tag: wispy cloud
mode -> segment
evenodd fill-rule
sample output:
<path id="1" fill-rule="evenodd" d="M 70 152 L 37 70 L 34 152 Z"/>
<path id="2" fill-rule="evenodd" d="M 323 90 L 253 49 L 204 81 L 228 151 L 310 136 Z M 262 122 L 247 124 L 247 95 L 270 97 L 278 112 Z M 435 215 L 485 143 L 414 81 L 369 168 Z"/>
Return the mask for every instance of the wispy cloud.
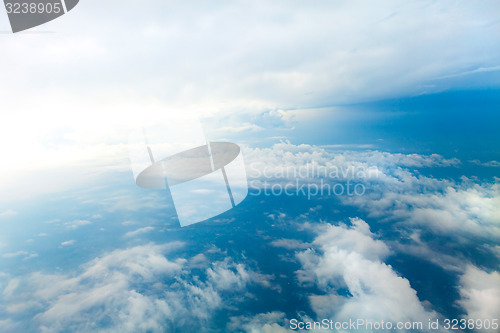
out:
<path id="1" fill-rule="evenodd" d="M 93 223 L 87 220 L 75 220 L 73 221 L 64 223 L 64 224 L 67 230 L 68 229 L 74 230 L 82 226 L 88 225 Z"/>
<path id="2" fill-rule="evenodd" d="M 28 255 L 28 252 L 24 251 L 16 251 L 18 252 L 6 253 L 1 256 L 4 258 L 14 258 L 16 257 Z"/>
<path id="3" fill-rule="evenodd" d="M 17 252 L 6 253 L 1 256 L 4 258 L 13 258 L 24 257 L 21 259 L 26 260 L 27 260 L 38 257 L 38 253 L 34 252 L 21 251 L 17 251 Z"/>
<path id="4" fill-rule="evenodd" d="M 490 67 L 481 67 L 471 70 L 463 71 L 458 73 L 446 75 L 441 77 L 435 79 L 438 80 L 452 78 L 464 76 L 471 75 L 479 73 L 491 72 L 500 71 L 500 66 L 492 66 Z"/>
<path id="5" fill-rule="evenodd" d="M 500 167 L 500 162 L 495 160 L 488 161 L 486 162 L 481 162 L 480 160 L 474 159 L 476 160 L 471 160 L 468 162 L 478 165 L 488 167 Z"/>
<path id="6" fill-rule="evenodd" d="M 128 232 L 123 236 L 127 238 L 134 237 L 138 235 L 148 233 L 154 230 L 156 228 L 149 226 L 147 227 L 139 228 L 139 229 L 132 231 Z"/>
<path id="7" fill-rule="evenodd" d="M 38 313 L 31 321 L 12 321 L 12 331 L 30 331 L 44 329 L 50 331 L 68 330 L 79 331 L 87 329 L 89 324 L 97 329 L 104 328 L 126 332 L 149 331 L 165 331 L 165 327 L 174 330 L 184 330 L 203 331 L 200 325 L 210 319 L 216 311 L 226 307 L 230 308 L 243 300 L 238 296 L 246 291 L 247 286 L 255 283 L 267 287 L 270 277 L 257 273 L 242 263 L 236 263 L 230 258 L 215 262 L 203 261 L 207 266 L 200 266 L 203 262 L 197 262 L 196 269 L 203 269 L 207 279 L 203 281 L 193 274 L 188 260 L 175 256 L 172 252 L 186 246 L 181 242 L 174 242 L 161 245 L 150 244 L 112 251 L 82 265 L 79 270 L 66 274 L 50 274 L 35 272 L 26 276 L 10 279 L 2 294 L 5 301 L 10 304 L 6 312 L 20 318 L 24 314 L 33 314 L 33 310 Z"/>
<path id="8" fill-rule="evenodd" d="M 15 216 L 19 214 L 17 211 L 10 209 L 7 210 L 2 212 L 0 212 L 0 218 L 7 218 Z"/>

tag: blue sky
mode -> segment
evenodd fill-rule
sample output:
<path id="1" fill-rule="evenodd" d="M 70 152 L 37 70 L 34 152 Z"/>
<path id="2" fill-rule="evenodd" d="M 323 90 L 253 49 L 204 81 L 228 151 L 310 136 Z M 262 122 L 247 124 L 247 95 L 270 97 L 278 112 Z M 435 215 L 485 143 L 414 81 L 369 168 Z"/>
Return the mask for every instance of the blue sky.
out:
<path id="1" fill-rule="evenodd" d="M 103 3 L 82 0 L 69 14 L 27 32 L 10 35 L 7 16 L 0 10 L 0 157 L 0 331 L 52 332 L 75 331 L 120 332 L 208 332 L 289 332 L 292 318 L 306 321 L 364 319 L 409 322 L 451 318 L 493 319 L 500 317 L 500 197 L 499 190 L 500 146 L 498 106 L 500 101 L 500 5 L 497 1 L 345 2 L 212 2 L 114 1 Z M 209 140 L 235 142 L 241 146 L 251 192 L 238 207 L 205 222 L 180 229 L 174 206 L 165 192 L 138 188 L 134 183 L 128 153 L 128 136 L 132 127 L 184 122 L 198 116 Z M 265 189 L 350 183 L 364 188 L 363 195 L 265 195 Z M 353 170 L 361 173 L 314 177 L 279 174 L 280 170 L 298 170 L 313 166 L 325 170 Z"/>

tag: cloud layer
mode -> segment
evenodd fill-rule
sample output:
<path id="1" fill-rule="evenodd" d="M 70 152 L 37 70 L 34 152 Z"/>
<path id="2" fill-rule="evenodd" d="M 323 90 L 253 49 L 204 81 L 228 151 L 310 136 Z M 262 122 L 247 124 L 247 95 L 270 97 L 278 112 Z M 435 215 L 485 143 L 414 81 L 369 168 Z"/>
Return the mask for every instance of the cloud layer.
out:
<path id="1" fill-rule="evenodd" d="M 210 264 L 206 261 L 190 260 L 178 257 L 170 259 L 175 251 L 185 246 L 180 241 L 161 245 L 148 244 L 110 252 L 83 265 L 80 271 L 66 274 L 50 274 L 35 272 L 27 276 L 13 278 L 8 281 L 1 295 L 3 306 L 1 310 L 20 320 L 5 320 L 6 327 L 11 327 L 12 332 L 23 330 L 48 332 L 75 331 L 126 332 L 148 331 L 155 332 L 163 332 L 182 328 L 183 331 L 199 331 L 204 323 L 210 320 L 216 311 L 241 301 L 233 293 L 240 291 L 245 292 L 248 285 L 255 284 L 269 286 L 268 277 L 252 271 L 247 265 L 233 262 L 230 258 Z M 200 271 L 192 271 L 198 267 L 207 279 L 195 278 Z M 21 320 L 32 316 L 34 320 Z"/>
<path id="2" fill-rule="evenodd" d="M 338 321 L 349 321 L 349 319 L 362 319 L 374 321 L 382 320 L 396 322 L 416 321 L 427 322 L 429 318 L 434 318 L 436 314 L 426 310 L 407 280 L 401 277 L 382 261 L 390 253 L 388 248 L 383 242 L 376 240 L 365 221 L 358 219 L 351 219 L 352 227 L 325 225 L 313 226 L 318 235 L 314 241 L 315 248 L 300 252 L 296 256 L 304 268 L 298 272 L 298 279 L 307 282 L 315 282 L 326 295 L 313 295 L 309 297 L 312 307 L 318 318 L 329 318 Z M 338 293 L 342 288 L 346 288 L 349 292 L 348 296 Z"/>

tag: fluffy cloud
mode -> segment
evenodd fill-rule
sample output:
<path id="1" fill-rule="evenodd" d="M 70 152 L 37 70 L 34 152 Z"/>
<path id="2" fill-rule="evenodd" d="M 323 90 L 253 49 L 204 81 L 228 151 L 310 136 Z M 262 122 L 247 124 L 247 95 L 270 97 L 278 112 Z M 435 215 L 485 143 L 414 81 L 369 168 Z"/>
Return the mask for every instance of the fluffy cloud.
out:
<path id="1" fill-rule="evenodd" d="M 246 148 L 244 152 L 249 171 L 249 177 L 254 178 L 263 178 L 270 179 L 299 177 L 310 178 L 328 177 L 342 180 L 347 179 L 370 180 L 387 183 L 403 182 L 405 177 L 413 176 L 403 168 L 449 167 L 459 165 L 460 161 L 456 159 L 446 159 L 437 154 L 425 155 L 392 153 L 376 151 L 346 151 L 336 152 L 325 148 L 305 144 L 295 145 L 288 142 L 282 142 L 269 148 Z"/>
<path id="2" fill-rule="evenodd" d="M 455 180 L 439 179 L 424 176 L 414 169 L 433 167 L 455 167 L 460 165 L 460 161 L 453 159 L 445 159 L 438 155 L 394 154 L 372 151 L 334 152 L 324 148 L 305 145 L 295 146 L 284 142 L 271 148 L 250 150 L 248 161 L 251 176 L 255 179 L 265 179 L 273 183 L 288 182 L 296 178 L 304 177 L 306 181 L 316 182 L 325 175 L 310 177 L 294 174 L 296 170 L 307 168 L 327 171 L 352 170 L 333 180 L 351 179 L 364 184 L 367 188 L 366 194 L 361 196 L 340 196 L 341 203 L 361 208 L 371 220 L 386 224 L 380 232 L 395 232 L 401 236 L 383 243 L 371 233 L 366 223 L 358 219 L 351 220 L 352 227 L 311 224 L 306 223 L 305 227 L 314 230 L 319 234 L 312 243 L 288 239 L 272 240 L 271 245 L 294 250 L 303 250 L 295 255 L 304 268 L 297 272 L 298 280 L 305 286 L 318 286 L 327 294 L 310 296 L 311 304 L 319 318 L 326 317 L 340 319 L 363 316 L 376 320 L 385 319 L 426 321 L 439 315 L 425 308 L 407 280 L 401 277 L 389 266 L 383 263 L 383 259 L 393 251 L 407 253 L 420 257 L 461 277 L 460 289 L 462 297 L 460 303 L 472 315 L 499 315 L 486 309 L 497 309 L 497 272 L 488 273 L 466 266 L 470 259 L 463 247 L 485 244 L 480 249 L 498 257 L 498 241 L 500 237 L 500 190 L 498 180 L 489 183 L 463 177 Z M 347 296 L 342 293 L 342 288 L 350 292 Z"/>
<path id="3" fill-rule="evenodd" d="M 260 193 L 264 192 L 269 193 L 277 183 L 282 192 L 286 189 L 292 188 L 297 191 L 287 191 L 296 195 L 306 195 L 308 199 L 312 196 L 330 195 L 339 196 L 348 204 L 362 205 L 366 193 L 372 195 L 369 200 L 378 199 L 382 194 L 395 192 L 408 191 L 420 193 L 423 189 L 428 190 L 437 190 L 454 183 L 421 176 L 412 172 L 412 168 L 441 167 L 455 167 L 461 162 L 455 159 L 446 159 L 439 155 L 397 154 L 375 151 L 346 151 L 336 152 L 325 148 L 303 144 L 294 146 L 286 141 L 268 148 L 246 148 L 244 152 L 250 183 L 250 187 Z"/>
<path id="4" fill-rule="evenodd" d="M 223 3 L 205 4 L 199 1 L 193 6 L 177 3 L 150 2 L 147 9 L 130 0 L 97 5 L 81 5 L 64 18 L 52 22 L 42 28 L 68 32 L 60 35 L 25 38 L 22 43 L 12 38 L 2 40 L 3 64 L 18 63 L 21 54 L 23 66 L 6 66 L 0 68 L 8 80 L 1 89 L 10 92 L 30 78 L 29 88 L 41 88 L 45 91 L 65 91 L 69 87 L 78 88 L 83 96 L 98 95 L 104 101 L 124 99 L 123 105 L 151 95 L 161 103 L 171 100 L 200 100 L 233 104 L 236 99 L 240 104 L 324 105 L 329 102 L 345 102 L 409 92 L 421 93 L 443 84 L 443 77 L 451 75 L 472 75 L 477 68 L 496 70 L 498 49 L 494 39 L 498 32 L 494 1 L 478 7 L 465 1 L 451 7 L 447 2 L 425 3 L 411 2 L 401 6 L 397 1 L 385 1 L 377 5 L 364 1 L 340 4 L 323 1 L 312 3 L 281 3 L 276 6 L 263 1 L 253 3 Z M 118 5 L 123 8 L 115 17 L 99 17 L 98 11 L 109 12 Z M 127 44 L 116 38 L 116 31 L 127 35 Z M 46 87 L 45 83 L 50 72 L 54 87 Z M 34 48 L 39 52 L 36 59 L 28 58 Z M 70 67 L 78 79 L 65 75 Z M 134 94 L 118 94 L 121 89 L 131 90 Z M 71 91 L 67 96 L 77 97 L 77 91 Z M 6 17 L 3 23 L 7 31 L 8 25 Z M 99 84 L 95 84 L 95 77 L 99 77 Z M 46 71 L 38 70 L 44 64 Z"/>
<path id="5" fill-rule="evenodd" d="M 495 271 L 489 273 L 479 269 L 469 264 L 460 279 L 460 292 L 462 299 L 457 303 L 465 309 L 467 318 L 474 319 L 489 319 L 500 318 L 500 273 Z"/>
<path id="6" fill-rule="evenodd" d="M 456 184 L 449 186 L 445 183 L 441 184 L 433 182 L 441 187 L 436 190 L 423 193 L 417 190 L 419 186 L 413 191 L 402 191 L 405 187 L 371 195 L 363 197 L 353 197 L 344 199 L 346 203 L 353 204 L 368 211 L 369 216 L 382 220 L 396 222 L 402 227 L 421 227 L 439 234 L 457 237 L 469 235 L 491 241 L 500 241 L 500 184 Z M 420 178 L 416 180 L 421 182 L 425 187 L 426 179 Z"/>
<path id="7" fill-rule="evenodd" d="M 251 279 L 249 272 L 245 269 L 245 265 L 241 264 L 237 264 L 235 267 L 235 271 L 229 269 L 227 260 L 226 262 L 217 264 L 212 267 L 207 269 L 207 273 L 209 280 L 214 286 L 216 289 L 223 290 L 240 289 L 246 285 Z"/>
<path id="8" fill-rule="evenodd" d="M 281 312 L 275 311 L 276 312 L 263 313 L 250 317 L 240 316 L 231 318 L 227 326 L 228 331 L 243 331 L 249 333 L 280 333 L 293 332 L 292 330 L 288 330 L 284 328 L 286 319 L 285 318 L 285 314 Z"/>
<path id="9" fill-rule="evenodd" d="M 317 285 L 326 294 L 320 295 L 311 295 L 309 299 L 312 307 L 318 318 L 329 318 L 339 321 L 347 321 L 358 318 L 375 321 L 391 321 L 392 323 L 410 321 L 419 321 L 425 323 L 431 318 L 435 318 L 437 314 L 432 311 L 426 310 L 407 280 L 399 275 L 389 266 L 382 261 L 390 252 L 387 246 L 370 232 L 369 227 L 365 222 L 359 219 L 352 219 L 350 228 L 345 225 L 334 226 L 328 224 L 310 225 L 318 234 L 313 243 L 314 247 L 305 251 L 299 252 L 296 256 L 304 268 L 297 272 L 299 280 Z M 340 292 L 344 288 L 348 290 L 348 296 Z"/>
<path id="10" fill-rule="evenodd" d="M 251 186 L 255 188 L 269 186 L 276 183 L 296 185 L 294 179 L 304 184 L 318 184 L 322 181 L 332 184 L 351 181 L 355 184 L 362 184 L 366 191 L 361 195 L 344 195 L 338 196 L 344 204 L 357 206 L 367 212 L 368 216 L 382 222 L 394 223 L 402 229 L 419 227 L 437 234 L 468 237 L 480 237 L 491 242 L 500 239 L 500 186 L 499 182 L 481 183 L 464 177 L 460 180 L 437 179 L 422 175 L 414 169 L 437 167 L 456 167 L 460 165 L 460 161 L 456 159 L 446 159 L 439 155 L 399 154 L 375 151 L 347 151 L 337 152 L 311 145 L 293 145 L 289 143 L 279 143 L 270 148 L 246 148 L 245 155 L 248 166 Z"/>
<path id="11" fill-rule="evenodd" d="M 104 332 L 134 332 L 141 331 L 162 332 L 182 328 L 194 330 L 202 322 L 209 319 L 215 311 L 240 300 L 226 298 L 229 292 L 244 291 L 248 284 L 255 283 L 267 286 L 269 277 L 256 273 L 243 264 L 234 263 L 229 259 L 219 262 L 215 262 L 209 267 L 205 267 L 202 271 L 206 279 L 196 278 L 187 260 L 180 258 L 169 260 L 166 256 L 172 257 L 172 252 L 185 244 L 178 242 L 161 245 L 150 244 L 114 251 L 83 265 L 78 273 L 70 274 L 49 274 L 38 272 L 22 277 L 10 279 L 3 289 L 2 296 L 5 305 L 2 310 L 13 318 L 34 317 L 32 321 L 11 321 L 12 331 L 27 330 L 39 330 L 43 332 L 76 331 L 98 330 Z"/>

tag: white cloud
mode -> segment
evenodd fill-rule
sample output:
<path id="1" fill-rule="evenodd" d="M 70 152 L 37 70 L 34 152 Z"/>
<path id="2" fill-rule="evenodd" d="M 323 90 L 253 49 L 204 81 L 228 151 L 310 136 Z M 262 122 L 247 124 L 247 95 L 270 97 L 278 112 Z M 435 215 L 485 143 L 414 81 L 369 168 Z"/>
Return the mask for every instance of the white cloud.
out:
<path id="1" fill-rule="evenodd" d="M 5 319 L 7 320 L 0 320 L 0 327 L 1 327 L 7 331 L 7 332 L 12 331 L 10 332 L 15 332 L 17 326 L 15 322 L 9 319 Z"/>
<path id="2" fill-rule="evenodd" d="M 249 123 L 244 123 L 240 125 L 232 127 L 225 126 L 218 129 L 219 131 L 224 133 L 227 132 L 254 132 L 261 131 L 263 128 L 257 125 Z"/>
<path id="3" fill-rule="evenodd" d="M 227 290 L 234 289 L 238 290 L 245 286 L 251 278 L 250 274 L 245 270 L 245 265 L 241 264 L 236 264 L 235 271 L 228 269 L 228 265 L 227 261 L 222 263 L 218 263 L 212 267 L 207 269 L 207 273 L 209 280 L 217 289 L 222 290 Z"/>
<path id="4" fill-rule="evenodd" d="M 279 143 L 270 148 L 245 148 L 245 154 L 251 186 L 255 188 L 264 187 L 263 181 L 294 185 L 296 179 L 305 184 L 319 184 L 321 180 L 335 184 L 349 180 L 363 185 L 367 192 L 363 195 L 344 195 L 339 197 L 344 204 L 356 206 L 366 211 L 370 217 L 383 222 L 395 223 L 401 229 L 419 227 L 438 234 L 468 235 L 491 240 L 500 240 L 500 183 L 479 183 L 475 180 L 463 177 L 458 181 L 426 177 L 414 171 L 414 168 L 453 167 L 460 165 L 460 161 L 456 159 L 448 159 L 436 154 L 428 155 L 391 153 L 375 151 L 344 151 L 338 152 L 311 145 L 293 145 L 289 143 Z"/>
<path id="5" fill-rule="evenodd" d="M 104 332 L 133 332 L 142 331 L 161 332 L 175 330 L 194 330 L 211 318 L 216 310 L 231 306 L 244 300 L 239 294 L 245 295 L 247 285 L 256 283 L 268 287 L 270 277 L 255 272 L 243 264 L 234 262 L 228 258 L 223 261 L 212 263 L 210 267 L 204 267 L 202 263 L 210 264 L 209 261 L 199 261 L 195 269 L 202 269 L 208 278 L 204 281 L 192 271 L 188 260 L 174 256 L 173 251 L 182 248 L 185 244 L 180 241 L 161 245 L 149 244 L 110 252 L 83 265 L 75 272 L 64 274 L 50 274 L 37 272 L 9 280 L 2 293 L 4 303 L 10 305 L 4 309 L 15 318 L 26 316 L 33 319 L 26 321 L 15 321 L 17 330 L 51 332 L 64 330 L 79 331 L 96 330 Z"/>
<path id="6" fill-rule="evenodd" d="M 12 279 L 4 290 L 3 295 L 9 298 L 10 305 L 9 312 L 26 311 L 24 304 L 32 305 L 30 310 L 37 310 L 38 314 L 35 318 L 40 330 L 48 332 L 57 331 L 64 329 L 82 330 L 86 327 L 98 328 L 97 324 L 106 319 L 109 315 L 113 315 L 114 329 L 122 329 L 128 332 L 140 330 L 160 331 L 161 327 L 160 318 L 172 311 L 171 307 L 163 300 L 138 293 L 133 285 L 141 281 L 156 281 L 156 277 L 161 276 L 171 277 L 182 269 L 185 261 L 181 259 L 169 261 L 162 254 L 183 245 L 180 243 L 172 243 L 161 246 L 153 245 L 140 246 L 124 250 L 117 250 L 84 265 L 82 272 L 74 276 L 58 275 L 50 275 L 42 273 L 34 273 L 26 277 L 18 279 Z M 99 309 L 104 308 L 104 313 Z"/>
<path id="7" fill-rule="evenodd" d="M 306 144 L 294 145 L 288 142 L 282 142 L 269 148 L 244 148 L 245 158 L 251 178 L 273 178 L 270 176 L 279 175 L 275 178 L 294 178 L 298 177 L 305 178 L 317 178 L 326 176 L 337 179 L 362 179 L 366 181 L 370 180 L 387 183 L 394 183 L 401 182 L 411 175 L 404 172 L 401 168 L 449 167 L 460 165 L 460 161 L 456 159 L 447 159 L 437 154 L 427 155 L 392 153 L 377 151 L 346 151 L 336 152 L 320 147 Z"/>
<path id="8" fill-rule="evenodd" d="M 247 284 L 252 283 L 260 284 L 265 287 L 271 287 L 270 281 L 273 277 L 272 276 L 264 275 L 248 269 L 248 267 L 244 264 L 238 263 L 240 264 L 234 263 L 230 260 L 226 259 L 225 261 L 217 262 L 213 264 L 206 271 L 209 283 L 214 286 L 218 290 L 224 291 L 227 290 L 242 290 Z"/>
<path id="9" fill-rule="evenodd" d="M 371 233 L 369 225 L 364 221 L 358 218 L 351 218 L 350 221 L 352 225 L 351 227 L 326 225 L 323 227 L 318 228 L 319 234 L 314 241 L 314 244 L 318 244 L 321 246 L 331 246 L 333 244 L 339 248 L 346 248 L 360 254 L 367 259 L 382 260 L 390 254 L 390 250 L 385 243 L 379 240 L 375 239 L 375 235 Z"/>
<path id="10" fill-rule="evenodd" d="M 480 162 L 482 161 L 475 159 L 477 160 L 471 160 L 468 162 L 478 165 L 488 167 L 500 167 L 500 162 L 493 160 L 486 162 Z"/>
<path id="11" fill-rule="evenodd" d="M 74 230 L 82 226 L 88 225 L 93 223 L 87 220 L 73 220 L 75 221 L 63 223 L 65 224 L 67 230 L 68 229 Z"/>
<path id="12" fill-rule="evenodd" d="M 249 333 L 280 333 L 293 332 L 292 330 L 288 330 L 284 327 L 286 319 L 285 318 L 285 313 L 277 311 L 271 312 L 258 314 L 252 317 L 239 316 L 231 318 L 227 326 L 228 331 L 243 331 Z"/>
<path id="13" fill-rule="evenodd" d="M 19 286 L 20 280 L 16 278 L 10 279 L 6 287 L 4 288 L 3 293 L 4 296 L 10 297 L 17 288 Z"/>
<path id="14" fill-rule="evenodd" d="M 309 299 L 312 307 L 318 318 L 329 318 L 341 321 L 357 318 L 375 321 L 415 321 L 428 322 L 428 318 L 435 318 L 438 314 L 426 310 L 407 280 L 396 273 L 392 268 L 380 261 L 390 253 L 388 247 L 382 242 L 376 239 L 365 222 L 359 219 L 352 219 L 352 226 L 315 225 L 309 226 L 316 231 L 318 235 L 314 241 L 315 248 L 300 252 L 296 256 L 304 268 L 297 272 L 299 280 L 316 285 L 327 294 L 321 295 L 311 295 Z M 335 291 L 345 287 L 349 292 L 351 296 L 343 296 Z"/>
<path id="15" fill-rule="evenodd" d="M 136 211 L 149 208 L 160 209 L 161 207 L 168 208 L 172 206 L 172 204 L 167 203 L 163 198 L 161 193 L 151 191 L 146 193 L 139 197 L 134 195 L 133 191 L 124 191 L 120 190 L 111 192 L 107 196 L 95 198 L 95 197 L 88 198 L 88 201 L 92 201 L 104 208 L 102 209 L 108 212 L 123 211 Z M 123 225 L 133 225 L 137 221 L 128 221 Z M 134 180 L 131 173 L 124 176 L 130 176 L 130 180 L 133 185 Z"/>
<path id="16" fill-rule="evenodd" d="M 304 249 L 309 247 L 311 245 L 308 243 L 293 239 L 275 239 L 277 240 L 273 240 L 270 244 L 273 246 L 277 247 L 281 247 L 289 250 L 300 249 Z"/>
<path id="17" fill-rule="evenodd" d="M 489 273 L 479 269 L 469 264 L 460 279 L 460 294 L 462 299 L 457 302 L 465 309 L 467 318 L 474 319 L 489 319 L 490 321 L 495 318 L 500 318 L 500 273 L 496 271 Z M 491 330 L 484 330 L 485 332 L 492 331 Z"/>
<path id="18" fill-rule="evenodd" d="M 127 238 L 138 236 L 136 235 L 138 235 L 150 232 L 154 230 L 156 228 L 149 226 L 147 227 L 145 227 L 137 229 L 133 231 L 128 232 L 123 236 Z"/>
<path id="19" fill-rule="evenodd" d="M 7 218 L 12 217 L 18 215 L 18 212 L 14 210 L 10 209 L 7 210 L 0 213 L 0 218 Z"/>
<path id="20" fill-rule="evenodd" d="M 201 253 L 199 253 L 190 259 L 189 264 L 190 267 L 195 268 L 207 267 L 209 262 L 209 260 L 205 254 Z"/>
<path id="21" fill-rule="evenodd" d="M 38 253 L 34 252 L 32 252 L 24 258 L 22 259 L 25 260 L 29 260 L 35 258 L 37 258 L 39 256 Z"/>
<path id="22" fill-rule="evenodd" d="M 478 184 L 468 185 L 442 186 L 441 191 L 434 191 L 427 193 L 419 193 L 419 191 L 402 191 L 397 189 L 377 195 L 353 198 L 349 198 L 345 201 L 367 210 L 372 217 L 398 222 L 403 226 L 419 226 L 440 234 L 451 234 L 456 237 L 465 234 L 492 240 L 500 240 L 500 201 L 499 188 L 500 184 Z"/>
<path id="23" fill-rule="evenodd" d="M 75 244 L 76 241 L 74 240 L 67 240 L 69 241 L 64 241 L 59 245 L 63 246 L 67 246 Z"/>
<path id="24" fill-rule="evenodd" d="M 471 64 L 478 68 L 496 67 L 498 48 L 493 42 L 499 27 L 492 23 L 497 19 L 495 3 L 477 7 L 462 1 L 457 7 L 441 1 L 433 4 L 413 2 L 402 5 L 395 1 L 387 1 L 376 6 L 361 0 L 341 5 L 325 1 L 300 5 L 284 2 L 276 6 L 262 1 L 258 3 L 204 4 L 199 2 L 193 8 L 180 3 L 167 5 L 153 0 L 148 7 L 154 12 L 147 13 L 133 1 L 121 1 L 124 9 L 118 17 L 104 19 L 94 14 L 100 10 L 110 10 L 119 2 L 110 2 L 105 7 L 93 5 L 80 6 L 67 17 L 50 23 L 44 27 L 69 32 L 72 38 L 64 34 L 49 37 L 25 38 L 22 43 L 14 39 L 3 39 L 4 59 L 14 63 L 22 55 L 26 67 L 15 69 L 34 79 L 30 87 L 45 88 L 42 83 L 48 73 L 32 71 L 43 64 L 53 71 L 53 81 L 56 88 L 64 91 L 68 82 L 86 94 L 108 91 L 107 101 L 120 97 L 131 100 L 144 95 L 155 96 L 159 100 L 203 100 L 229 103 L 236 99 L 290 105 L 312 103 L 316 105 L 330 101 L 343 102 L 410 91 L 418 93 L 424 90 L 419 86 L 435 78 L 471 70 Z M 15 76 L 12 68 L 5 66 L 3 71 L 13 89 L 24 82 L 24 75 Z M 136 92 L 131 96 L 116 94 L 125 82 L 133 82 Z M 133 50 L 114 40 L 117 32 L 126 33 Z M 80 73 L 78 82 L 62 74 L 68 67 Z M 29 51 L 37 46 L 39 50 L 37 59 L 28 58 Z M 99 85 L 92 85 L 95 74 L 100 77 Z M 118 71 L 122 74 L 118 81 L 113 74 Z M 141 57 L 143 51 L 149 55 L 147 60 Z M 92 27 L 88 26 L 88 17 L 92 17 Z M 165 50 L 179 50 L 175 54 Z M 155 66 L 162 60 L 163 67 Z M 436 52 L 421 52 L 431 49 Z"/>
<path id="25" fill-rule="evenodd" d="M 127 226 L 136 225 L 140 223 L 136 221 L 132 221 L 128 220 L 129 221 L 125 221 L 121 223 L 123 226 Z"/>
<path id="26" fill-rule="evenodd" d="M 24 251 L 16 251 L 18 252 L 6 253 L 1 256 L 4 258 L 15 258 L 15 257 L 28 255 L 28 252 Z"/>
<path id="27" fill-rule="evenodd" d="M 461 292 L 463 300 L 458 303 L 475 314 L 498 308 L 495 285 L 498 273 L 489 274 L 468 268 L 464 274 L 464 263 L 468 262 L 466 253 L 456 253 L 452 256 L 442 252 L 442 248 L 476 244 L 480 240 L 485 240 L 484 250 L 498 256 L 498 249 L 494 245 L 500 238 L 500 184 L 484 182 L 463 177 L 459 180 L 441 180 L 423 176 L 411 169 L 430 167 L 454 167 L 460 163 L 455 159 L 447 160 L 438 155 L 396 154 L 376 152 L 333 152 L 317 147 L 305 145 L 295 146 L 285 143 L 266 149 L 250 149 L 247 159 L 254 178 L 263 178 L 274 182 L 287 181 L 297 176 L 288 174 L 266 177 L 262 171 L 268 168 L 273 172 L 277 170 L 298 169 L 305 166 L 326 166 L 328 170 L 342 169 L 355 171 L 346 176 L 363 183 L 372 191 L 363 196 L 340 197 L 343 203 L 357 206 L 367 212 L 369 217 L 378 222 L 392 223 L 386 227 L 395 231 L 408 241 L 402 242 L 397 240 L 388 242 L 394 250 L 421 257 L 453 273 L 463 273 Z M 420 301 L 407 280 L 399 276 L 393 269 L 382 262 L 383 258 L 389 254 L 388 246 L 377 239 L 370 231 L 367 224 L 359 220 L 352 220 L 353 227 L 325 225 L 321 226 L 306 224 L 305 228 L 311 228 L 319 233 L 309 249 L 295 255 L 304 267 L 296 273 L 299 280 L 304 286 L 318 285 L 325 291 L 326 295 L 310 296 L 311 304 L 318 317 L 344 318 L 366 316 L 375 320 L 382 318 L 391 319 L 383 313 L 393 313 L 392 320 L 426 320 L 438 315 L 424 307 L 426 300 Z M 273 241 L 273 245 L 292 249 L 307 245 L 297 241 L 282 239 Z M 446 238 L 449 244 L 438 244 L 426 241 L 422 234 L 433 233 Z M 371 168 L 377 171 L 368 177 L 357 177 L 356 170 Z M 347 288 L 353 297 L 340 296 L 333 291 L 340 287 Z"/>

